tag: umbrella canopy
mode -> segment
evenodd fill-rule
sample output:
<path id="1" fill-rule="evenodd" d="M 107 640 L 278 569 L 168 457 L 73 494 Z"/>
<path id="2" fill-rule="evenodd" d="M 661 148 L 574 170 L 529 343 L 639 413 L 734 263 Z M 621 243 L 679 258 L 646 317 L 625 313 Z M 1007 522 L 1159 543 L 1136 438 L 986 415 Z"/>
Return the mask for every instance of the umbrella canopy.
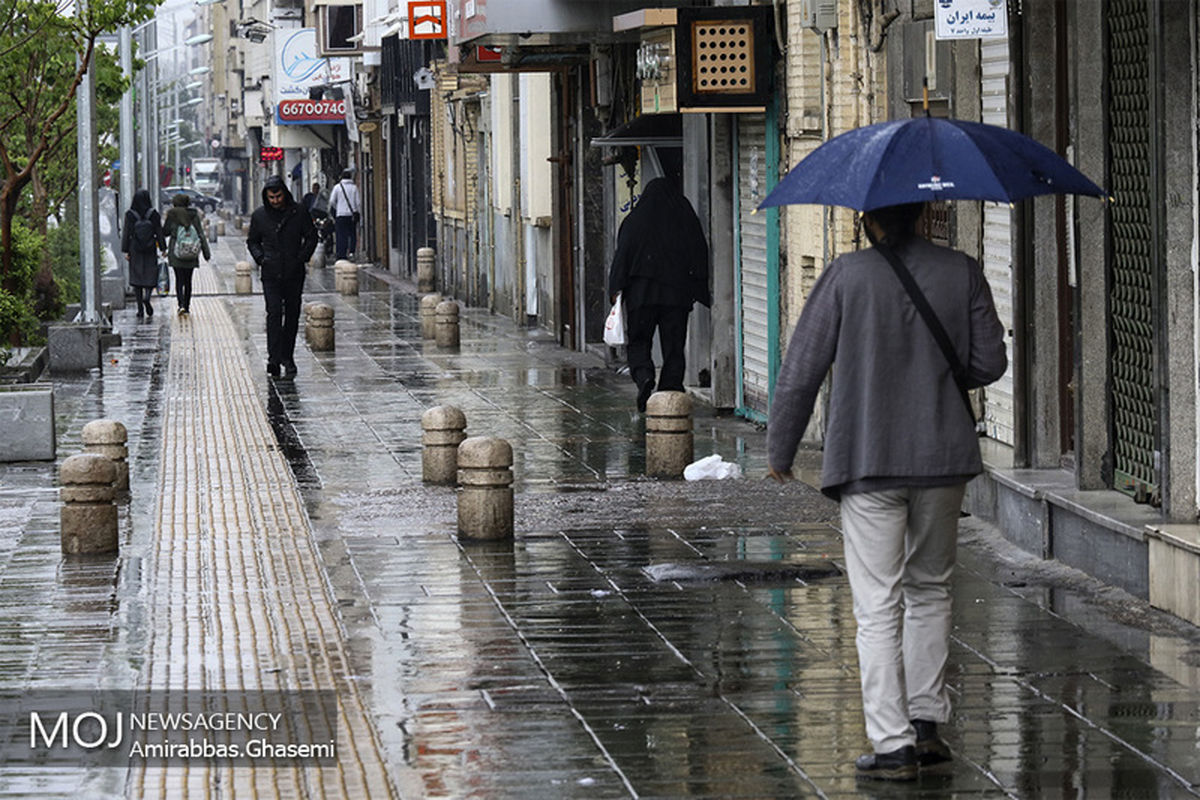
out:
<path id="1" fill-rule="evenodd" d="M 1067 193 L 1106 196 L 1104 191 L 1051 150 L 1023 134 L 1000 127 L 961 120 L 922 117 L 870 125 L 849 131 L 824 143 L 794 167 L 758 207 L 763 208 L 792 204 L 840 205 L 862 211 L 899 204 L 954 199 L 1012 202 L 1038 195 Z"/>

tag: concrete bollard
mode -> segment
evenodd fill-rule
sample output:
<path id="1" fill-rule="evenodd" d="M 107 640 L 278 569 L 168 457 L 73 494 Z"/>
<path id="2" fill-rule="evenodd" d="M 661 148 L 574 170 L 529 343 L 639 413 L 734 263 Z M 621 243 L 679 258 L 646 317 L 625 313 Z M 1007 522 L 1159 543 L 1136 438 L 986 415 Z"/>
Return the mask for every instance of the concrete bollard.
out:
<path id="1" fill-rule="evenodd" d="M 218 237 L 226 235 L 226 224 L 223 219 L 219 219 L 216 223 L 216 232 Z"/>
<path id="2" fill-rule="evenodd" d="M 250 262 L 246 261 L 238 261 L 235 267 L 235 292 L 238 294 L 248 294 L 252 292 L 252 266 Z"/>
<path id="3" fill-rule="evenodd" d="M 419 293 L 435 292 L 435 269 L 436 251 L 429 247 L 422 247 L 417 249 L 417 288 Z"/>
<path id="4" fill-rule="evenodd" d="M 83 427 L 81 436 L 85 453 L 94 453 L 105 457 L 112 461 L 116 470 L 116 477 L 113 484 L 115 489 L 122 491 L 129 489 L 129 467 L 127 459 L 128 453 L 126 445 L 128 437 L 126 427 L 118 421 L 109 419 L 98 419 L 88 423 Z"/>
<path id="5" fill-rule="evenodd" d="M 460 342 L 459 325 L 459 309 L 457 303 L 451 300 L 441 301 L 436 307 L 435 324 L 435 341 L 438 348 L 452 349 L 459 347 Z"/>
<path id="6" fill-rule="evenodd" d="M 420 303 L 420 317 L 421 335 L 423 339 L 432 340 L 436 338 L 436 310 L 443 298 L 438 294 L 429 294 L 422 297 Z"/>
<path id="7" fill-rule="evenodd" d="M 335 290 L 344 295 L 358 295 L 358 264 L 345 259 L 335 262 Z"/>
<path id="8" fill-rule="evenodd" d="M 455 406 L 441 405 L 426 410 L 421 416 L 423 450 L 422 455 L 423 481 L 433 484 L 454 485 L 458 477 L 458 447 L 465 438 L 466 419 L 464 413 Z"/>
<path id="9" fill-rule="evenodd" d="M 646 474 L 651 477 L 668 478 L 681 478 L 685 467 L 693 461 L 692 400 L 687 393 L 675 391 L 660 391 L 651 395 L 647 402 L 645 446 Z"/>
<path id="10" fill-rule="evenodd" d="M 514 517 L 512 475 L 513 452 L 510 444 L 503 439 L 488 437 L 470 437 L 459 444 L 457 453 L 459 490 L 458 501 L 458 528 L 460 535 L 472 539 L 499 539 L 511 537 L 514 531 Z"/>
<path id="11" fill-rule="evenodd" d="M 306 308 L 306 340 L 313 351 L 330 351 L 334 349 L 335 342 L 334 329 L 334 309 L 326 303 L 310 303 Z"/>
<path id="12" fill-rule="evenodd" d="M 115 490 L 113 486 L 117 470 L 112 461 L 104 456 L 93 453 L 83 453 L 66 458 L 60 468 L 61 498 L 63 503 L 60 516 L 61 532 L 61 549 L 64 554 L 95 554 L 116 552 L 118 548 L 118 514 L 114 500 Z"/>

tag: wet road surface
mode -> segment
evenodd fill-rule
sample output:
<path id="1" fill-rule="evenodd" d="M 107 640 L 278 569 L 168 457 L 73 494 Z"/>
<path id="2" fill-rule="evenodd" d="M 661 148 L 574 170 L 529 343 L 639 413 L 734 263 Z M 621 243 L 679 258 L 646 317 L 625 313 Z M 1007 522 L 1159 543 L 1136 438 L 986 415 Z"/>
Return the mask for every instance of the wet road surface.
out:
<path id="1" fill-rule="evenodd" d="M 118 559 L 64 560 L 60 554 L 53 464 L 0 464 L 0 690 L 287 684 L 337 689 L 346 709 L 364 708 L 352 767 L 374 776 L 365 791 L 321 772 L 280 777 L 272 770 L 164 770 L 151 782 L 135 769 L 48 770 L 0 764 L 0 797 L 156 796 L 647 797 L 1168 797 L 1196 795 L 1200 776 L 1200 638 L 1195 629 L 1062 568 L 1020 556 L 977 520 L 964 519 L 950 673 L 955 712 L 943 732 L 957 756 L 953 775 L 898 787 L 857 784 L 851 761 L 865 749 L 849 591 L 843 576 L 835 507 L 809 487 L 765 482 L 764 433 L 749 423 L 696 407 L 696 457 L 716 452 L 744 467 L 747 479 L 691 484 L 643 480 L 642 418 L 633 412 L 634 386 L 591 355 L 561 350 L 548 337 L 477 309 L 464 310 L 461 351 L 447 354 L 420 339 L 416 298 L 405 285 L 364 278 L 358 298 L 332 294 L 332 269 L 314 273 L 306 296 L 335 306 L 337 348 L 327 354 L 298 345 L 295 381 L 267 380 L 261 298 L 228 294 L 241 243 L 229 236 L 218 243 L 216 269 L 201 268 L 191 319 L 174 318 L 166 298 L 153 319 L 138 323 L 129 309 L 116 314 L 123 344 L 107 352 L 103 372 L 55 379 L 60 459 L 78 451 L 82 423 L 107 415 L 130 429 L 131 493 L 122 510 L 122 553 Z M 516 538 L 508 543 L 466 543 L 455 536 L 455 490 L 420 484 L 420 412 L 442 402 L 464 409 L 470 435 L 501 435 L 515 447 Z"/>

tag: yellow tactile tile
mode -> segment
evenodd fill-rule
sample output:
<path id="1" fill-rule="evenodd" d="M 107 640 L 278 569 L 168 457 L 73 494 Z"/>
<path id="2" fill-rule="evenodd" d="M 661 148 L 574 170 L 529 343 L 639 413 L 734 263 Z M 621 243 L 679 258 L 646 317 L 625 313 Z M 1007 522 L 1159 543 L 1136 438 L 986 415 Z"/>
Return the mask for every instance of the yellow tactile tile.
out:
<path id="1" fill-rule="evenodd" d="M 250 694 L 283 690 L 334 690 L 339 700 L 324 711 L 339 723 L 337 767 L 260 766 L 256 767 L 139 767 L 128 789 L 132 797 L 194 798 L 374 798 L 395 796 L 373 723 L 352 678 L 341 628 L 299 492 L 265 415 L 263 387 L 253 381 L 240 335 L 219 298 L 194 297 L 191 316 L 172 320 L 171 349 L 165 395 L 156 544 L 147 580 L 151 594 L 150 653 L 144 690 L 240 690 Z M 217 284 L 201 269 L 196 290 L 212 291 Z"/>

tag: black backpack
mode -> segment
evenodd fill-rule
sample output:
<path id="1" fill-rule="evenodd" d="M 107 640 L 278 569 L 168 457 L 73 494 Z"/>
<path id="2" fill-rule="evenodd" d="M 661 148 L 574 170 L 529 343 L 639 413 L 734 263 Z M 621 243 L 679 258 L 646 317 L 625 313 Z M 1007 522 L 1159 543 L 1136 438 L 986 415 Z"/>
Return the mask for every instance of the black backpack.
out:
<path id="1" fill-rule="evenodd" d="M 156 242 L 153 223 L 149 217 L 153 210 L 149 209 L 144 216 L 139 217 L 134 223 L 132 230 L 132 241 L 135 249 L 139 251 L 153 250 L 156 246 Z"/>

